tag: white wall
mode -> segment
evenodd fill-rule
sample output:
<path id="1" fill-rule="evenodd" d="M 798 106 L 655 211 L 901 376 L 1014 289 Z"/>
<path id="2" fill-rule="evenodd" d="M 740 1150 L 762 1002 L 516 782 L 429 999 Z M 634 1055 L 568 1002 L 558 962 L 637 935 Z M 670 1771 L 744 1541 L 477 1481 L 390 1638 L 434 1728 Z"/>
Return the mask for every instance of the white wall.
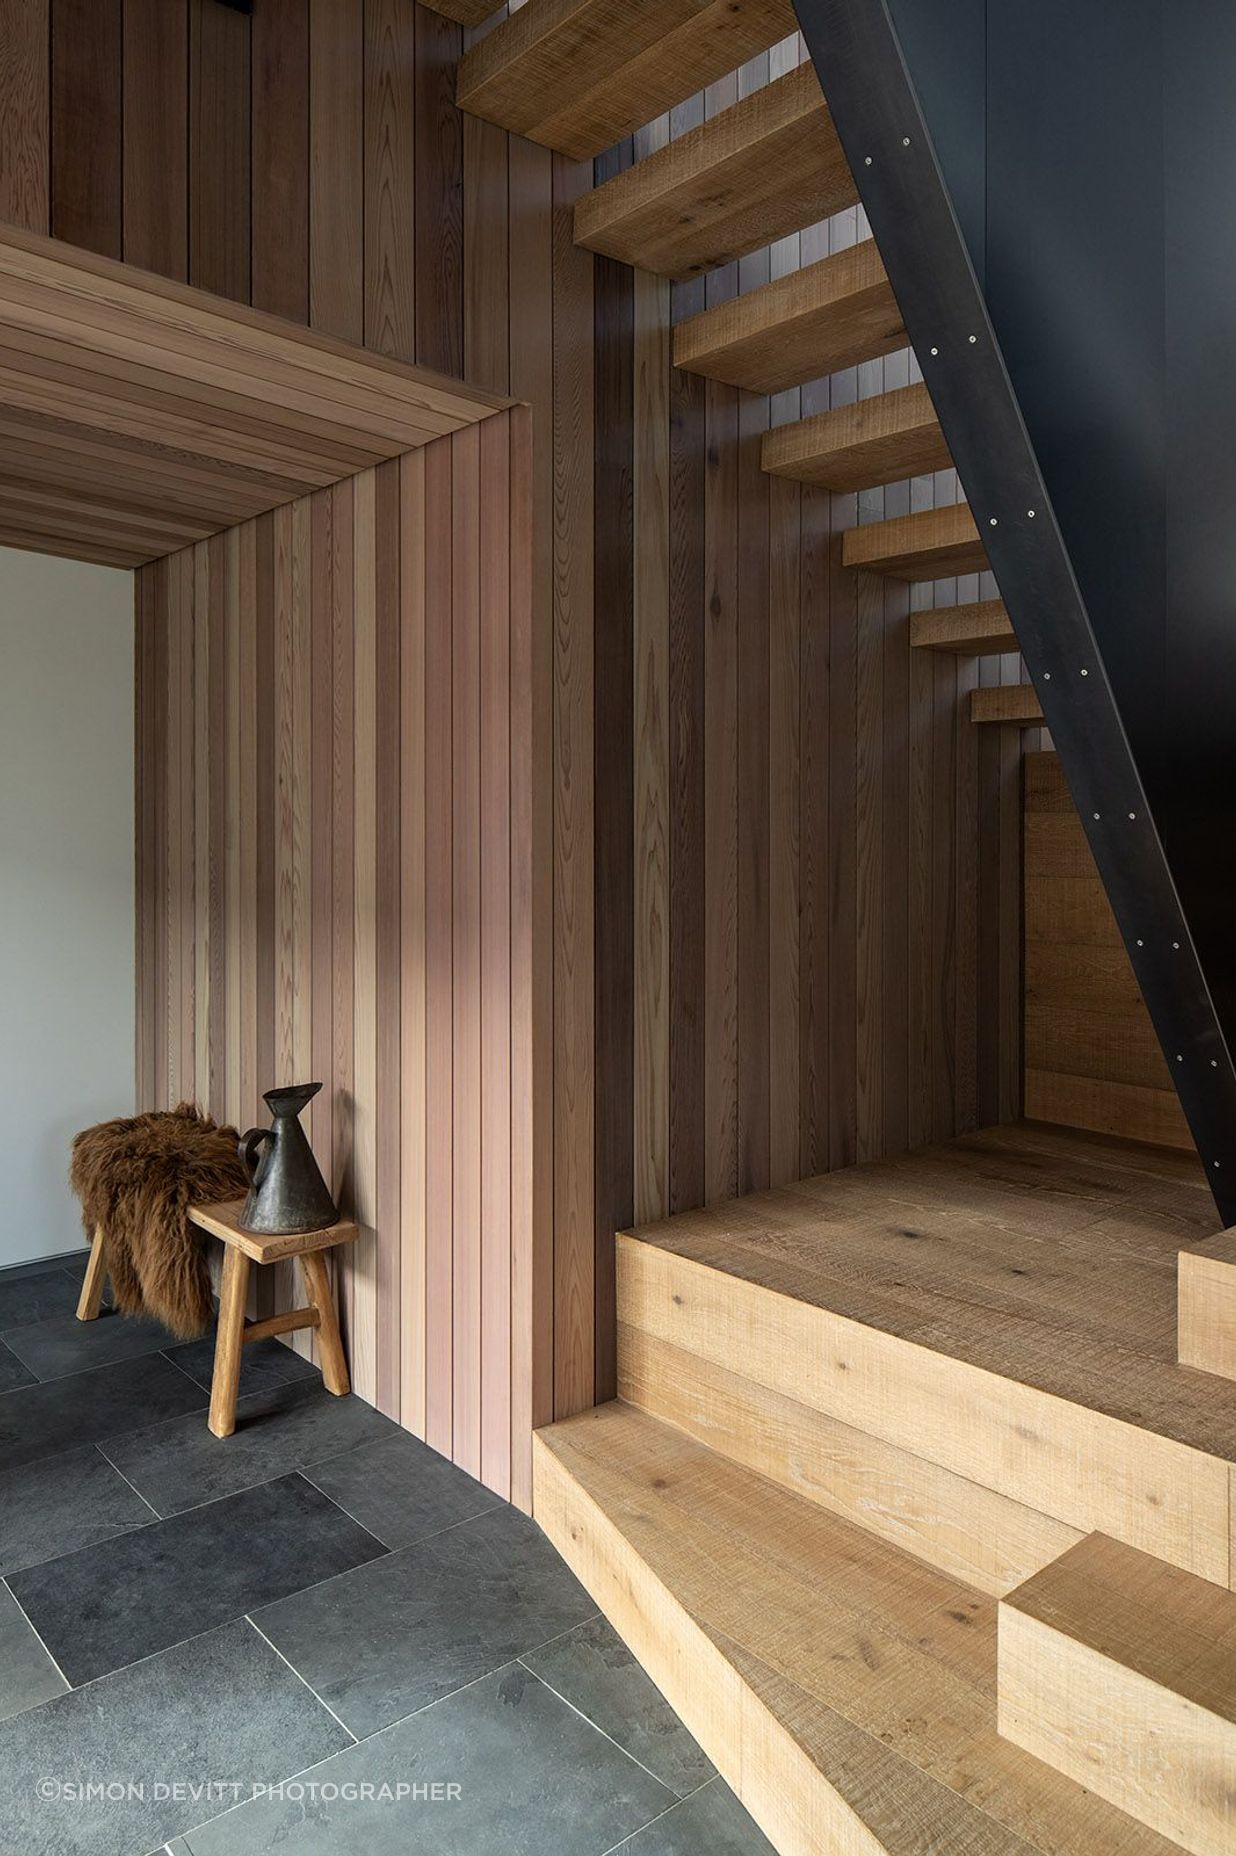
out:
<path id="1" fill-rule="evenodd" d="M 132 1110 L 134 1102 L 134 916 L 133 581 L 130 573 L 0 548 L 0 1186 L 0 1267 L 62 1252 L 83 1242 L 77 1207 L 67 1185 L 69 1142 L 78 1127 Z"/>

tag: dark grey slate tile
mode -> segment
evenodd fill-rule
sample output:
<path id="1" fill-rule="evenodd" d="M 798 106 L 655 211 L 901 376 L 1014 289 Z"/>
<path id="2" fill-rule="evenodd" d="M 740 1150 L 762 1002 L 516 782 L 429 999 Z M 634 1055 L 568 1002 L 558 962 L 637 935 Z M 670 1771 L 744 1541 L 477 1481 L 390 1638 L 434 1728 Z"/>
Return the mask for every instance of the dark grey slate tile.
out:
<path id="1" fill-rule="evenodd" d="M 729 1788 L 718 1777 L 620 1845 L 614 1856 L 777 1856 L 774 1849 Z"/>
<path id="2" fill-rule="evenodd" d="M 107 1455 L 161 1514 L 169 1515 L 315 1463 L 356 1445 L 398 1433 L 398 1427 L 356 1397 L 335 1398 L 315 1379 L 290 1381 L 238 1402 L 236 1433 L 225 1441 L 214 1438 L 199 1418 L 153 1426 L 108 1444 Z M 182 1382 L 204 1400 L 205 1392 L 182 1374 Z"/>
<path id="3" fill-rule="evenodd" d="M 594 1604 L 534 1523 L 506 1505 L 253 1615 L 256 1623 L 345 1724 L 358 1736 L 372 1733 L 555 1637 L 596 1612 Z"/>
<path id="4" fill-rule="evenodd" d="M 412 1856 L 421 1851 L 453 1856 L 596 1856 L 665 1808 L 674 1796 L 516 1664 L 333 1758 L 305 1777 L 316 1789 L 302 1799 L 256 1801 L 186 1836 L 188 1856 Z M 459 1786 L 457 1799 L 333 1802 L 328 1789 L 350 1784 L 429 1785 Z"/>
<path id="5" fill-rule="evenodd" d="M 247 1793 L 326 1759 L 348 1743 L 346 1734 L 248 1623 L 239 1620 L 0 1724 L 0 1822 L 23 1856 L 142 1856 L 233 1801 L 154 1796 L 157 1785 L 235 1782 Z M 79 1788 L 103 1780 L 125 1787 L 125 1797 L 105 1802 L 39 1798 L 35 1793 L 43 1776 Z"/>
<path id="6" fill-rule="evenodd" d="M 203 1413 L 208 1403 L 207 1393 L 156 1352 L 129 1361 L 22 1388 L 0 1395 L 0 1473 L 84 1443 L 94 1442 L 190 1412 Z M 197 1417 L 203 1434 L 209 1438 L 204 1417 Z"/>
<path id="7" fill-rule="evenodd" d="M 309 1478 L 388 1547 L 401 1548 L 501 1504 L 500 1498 L 417 1439 L 401 1431 L 371 1444 L 359 1446 L 319 1463 L 304 1471 Z"/>
<path id="8" fill-rule="evenodd" d="M 102 1312 L 94 1321 L 81 1322 L 72 1311 L 11 1330 L 4 1342 L 37 1379 L 48 1380 L 160 1351 L 168 1346 L 169 1333 L 160 1323 L 150 1320 L 125 1317 L 110 1309 Z"/>
<path id="9" fill-rule="evenodd" d="M 242 1397 L 257 1393 L 296 1379 L 320 1382 L 320 1373 L 315 1365 L 275 1339 L 268 1339 L 246 1346 L 243 1351 L 240 1390 Z M 214 1334 L 200 1340 L 169 1347 L 165 1340 L 164 1349 L 169 1359 L 198 1383 L 209 1389 L 212 1377 L 215 1351 Z"/>
<path id="10" fill-rule="evenodd" d="M 78 1297 L 77 1287 L 66 1271 L 58 1268 L 29 1275 L 19 1274 L 12 1280 L 6 1275 L 0 1277 L 0 1335 L 32 1322 L 37 1322 L 61 1314 L 74 1312 Z"/>
<path id="11" fill-rule="evenodd" d="M 29 1371 L 6 1345 L 0 1342 L 0 1394 L 35 1382 L 35 1375 Z"/>
<path id="12" fill-rule="evenodd" d="M 36 1563 L 68 1553 L 153 1521 L 152 1510 L 93 1445 L 85 1445 L 3 1473 L 0 1477 L 0 1577 Z"/>
<path id="13" fill-rule="evenodd" d="M 656 1775 L 681 1798 L 696 1790 L 714 1775 L 714 1767 L 618 1635 L 604 1618 L 596 1617 L 522 1659 L 544 1682 Z"/>
<path id="14" fill-rule="evenodd" d="M 89 1255 L 87 1247 L 82 1249 L 32 1260 L 24 1264 L 6 1266 L 0 1273 L 0 1285 L 62 1270 L 74 1274 L 79 1281 L 84 1274 L 86 1261 Z"/>
<path id="15" fill-rule="evenodd" d="M 6 1586 L 0 1584 L 0 1721 L 66 1692 L 68 1685 Z"/>
<path id="16" fill-rule="evenodd" d="M 293 1475 L 13 1575 L 9 1586 L 74 1687 L 383 1554 L 382 1546 L 300 1476 Z"/>

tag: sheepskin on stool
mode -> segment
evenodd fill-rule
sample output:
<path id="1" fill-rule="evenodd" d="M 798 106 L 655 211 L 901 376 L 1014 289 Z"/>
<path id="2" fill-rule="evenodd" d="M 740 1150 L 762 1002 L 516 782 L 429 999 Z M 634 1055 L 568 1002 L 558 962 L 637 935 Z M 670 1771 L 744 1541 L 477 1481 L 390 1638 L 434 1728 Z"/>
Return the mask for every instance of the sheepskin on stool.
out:
<path id="1" fill-rule="evenodd" d="M 211 1322 L 213 1309 L 205 1234 L 189 1223 L 189 1205 L 237 1198 L 247 1190 L 247 1179 L 237 1154 L 238 1134 L 234 1128 L 217 1125 L 192 1104 L 182 1103 L 173 1111 L 154 1112 L 103 1123 L 79 1133 L 73 1141 L 70 1182 L 80 1200 L 87 1240 L 102 1229 L 106 1262 L 117 1307 L 125 1314 L 154 1316 L 181 1339 L 200 1335 Z"/>

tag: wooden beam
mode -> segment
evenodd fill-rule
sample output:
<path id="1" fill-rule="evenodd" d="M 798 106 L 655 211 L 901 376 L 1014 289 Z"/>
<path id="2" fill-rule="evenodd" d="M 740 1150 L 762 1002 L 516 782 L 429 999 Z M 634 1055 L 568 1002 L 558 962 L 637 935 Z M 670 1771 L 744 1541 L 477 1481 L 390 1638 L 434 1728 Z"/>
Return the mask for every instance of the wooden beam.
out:
<path id="1" fill-rule="evenodd" d="M 865 570 L 912 582 L 924 581 L 986 570 L 987 557 L 968 505 L 962 503 L 848 529 L 843 536 L 842 563 L 845 568 Z"/>
<path id="2" fill-rule="evenodd" d="M 683 320 L 674 330 L 674 365 L 758 393 L 775 393 L 907 347 L 908 337 L 873 239 L 868 239 Z"/>
<path id="3" fill-rule="evenodd" d="M 913 648 L 934 650 L 957 655 L 1000 655 L 1017 650 L 1016 638 L 1005 606 L 1001 600 L 988 600 L 972 604 L 923 610 L 910 614 L 910 643 Z"/>
<path id="4" fill-rule="evenodd" d="M 856 203 L 857 192 L 812 67 L 807 63 L 756 92 L 581 198 L 575 209 L 575 242 L 620 260 L 679 280 L 714 268 Z"/>
<path id="5" fill-rule="evenodd" d="M 917 384 L 872 397 L 769 431 L 762 441 L 761 467 L 767 472 L 842 493 L 861 490 L 948 468 L 952 459 L 925 385 Z"/>
<path id="6" fill-rule="evenodd" d="M 1033 725 L 1043 722 L 1043 713 L 1039 700 L 1032 686 L 1028 684 L 974 688 L 971 693 L 970 718 L 973 723 Z"/>
<path id="7" fill-rule="evenodd" d="M 1180 1364 L 1236 1380 L 1236 1232 L 1229 1231 L 1202 1246 L 1181 1250 L 1178 1260 L 1178 1357 Z"/>
<path id="8" fill-rule="evenodd" d="M 798 29 L 791 0 L 529 0 L 465 53 L 459 65 L 457 100 L 461 109 L 576 159 L 592 158 Z"/>
<path id="9" fill-rule="evenodd" d="M 1006 1739 L 1197 1856 L 1231 1856 L 1236 1788 L 1236 1594 L 1096 1533 L 1000 1602 L 998 1690 L 999 1731 Z"/>

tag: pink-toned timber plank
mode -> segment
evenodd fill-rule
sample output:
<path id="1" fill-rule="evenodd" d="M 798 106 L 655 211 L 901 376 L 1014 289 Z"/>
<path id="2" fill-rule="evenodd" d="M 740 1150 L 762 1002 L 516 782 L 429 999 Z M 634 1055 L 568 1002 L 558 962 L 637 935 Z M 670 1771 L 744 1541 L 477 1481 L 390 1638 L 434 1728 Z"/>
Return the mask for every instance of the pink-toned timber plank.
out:
<path id="1" fill-rule="evenodd" d="M 511 713 L 510 617 L 510 442 L 508 415 L 500 415 L 478 427 L 480 448 L 480 791 L 481 1065 L 481 1480 L 506 1497 L 510 1491 L 511 1355 L 511 867 L 510 717 Z"/>

